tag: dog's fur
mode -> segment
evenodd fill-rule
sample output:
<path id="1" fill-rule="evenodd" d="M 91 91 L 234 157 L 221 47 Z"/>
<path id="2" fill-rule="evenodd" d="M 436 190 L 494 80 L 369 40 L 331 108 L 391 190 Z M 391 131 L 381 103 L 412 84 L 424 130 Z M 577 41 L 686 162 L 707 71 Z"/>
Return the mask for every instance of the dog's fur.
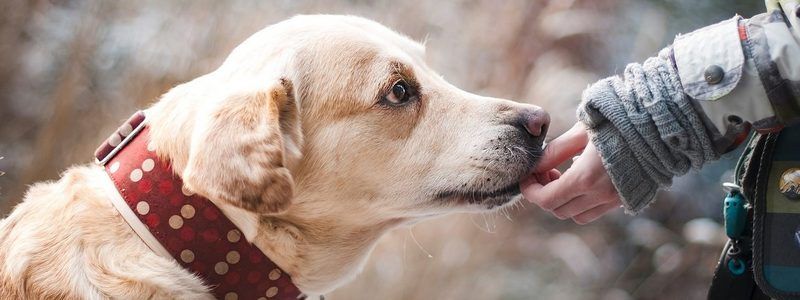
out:
<path id="1" fill-rule="evenodd" d="M 235 49 L 219 69 L 170 90 L 146 112 L 151 128 L 151 142 L 160 157 L 170 161 L 188 189 L 212 200 L 243 232 L 244 236 L 287 272 L 303 293 L 314 295 L 328 292 L 356 276 L 379 237 L 389 229 L 425 218 L 460 211 L 487 211 L 519 199 L 517 183 L 532 166 L 541 148 L 541 139 L 532 137 L 520 123 L 520 116 L 539 108 L 467 93 L 447 83 L 424 63 L 424 47 L 374 22 L 356 17 L 334 16 L 299 16 L 261 30 Z M 79 166 L 68 169 L 58 181 L 32 185 L 25 198 L 0 225 L 0 294 L 5 298 L 63 298 L 76 299 L 123 298 L 211 298 L 206 285 L 171 259 L 156 255 L 133 232 L 110 203 L 109 194 L 117 191 L 100 166 Z M 408 82 L 415 97 L 404 106 L 389 105 L 384 98 L 400 78 Z"/>

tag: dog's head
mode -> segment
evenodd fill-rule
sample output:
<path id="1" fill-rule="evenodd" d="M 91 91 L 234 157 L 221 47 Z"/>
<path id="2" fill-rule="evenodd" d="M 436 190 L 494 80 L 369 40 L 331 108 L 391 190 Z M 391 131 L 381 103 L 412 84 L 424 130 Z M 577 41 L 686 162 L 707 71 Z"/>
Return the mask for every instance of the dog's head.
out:
<path id="1" fill-rule="evenodd" d="M 330 213 L 348 214 L 377 219 L 411 218 L 460 211 L 491 209 L 508 203 L 519 194 L 518 181 L 531 169 L 540 153 L 549 118 L 537 107 L 468 93 L 450 84 L 426 65 L 423 46 L 374 22 L 356 17 L 334 16 L 299 16 L 269 27 L 254 35 L 237 47 L 218 70 L 172 89 L 158 105 L 163 115 L 154 121 L 156 127 L 169 127 L 154 132 L 154 139 L 169 157 L 189 189 L 215 200 L 259 213 L 274 214 L 290 208 L 293 202 L 325 202 Z"/>
<path id="2" fill-rule="evenodd" d="M 237 211 L 233 220 L 241 230 L 292 275 L 295 282 L 307 290 L 325 292 L 346 280 L 364 261 L 365 254 L 386 229 L 426 217 L 458 211 L 485 211 L 511 203 L 519 194 L 518 181 L 530 171 L 539 156 L 550 117 L 536 106 L 470 94 L 450 84 L 425 64 L 425 47 L 375 22 L 356 17 L 336 16 L 299 16 L 259 31 L 235 49 L 219 69 L 172 89 L 147 113 L 152 126 L 151 137 L 158 153 L 171 161 L 173 169 L 183 178 L 186 188 L 216 202 L 227 213 Z"/>

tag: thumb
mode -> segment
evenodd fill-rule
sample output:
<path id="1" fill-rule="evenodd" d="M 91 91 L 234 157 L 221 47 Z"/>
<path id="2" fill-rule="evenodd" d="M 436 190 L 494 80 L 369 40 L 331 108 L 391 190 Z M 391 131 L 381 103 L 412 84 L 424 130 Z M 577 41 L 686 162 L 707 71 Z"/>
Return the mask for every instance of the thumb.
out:
<path id="1" fill-rule="evenodd" d="M 582 124 L 578 122 L 573 127 L 563 134 L 556 138 L 546 145 L 543 155 L 539 162 L 536 165 L 534 172 L 537 173 L 547 171 L 554 168 L 560 164 L 581 152 L 584 149 L 588 142 L 588 135 Z"/>

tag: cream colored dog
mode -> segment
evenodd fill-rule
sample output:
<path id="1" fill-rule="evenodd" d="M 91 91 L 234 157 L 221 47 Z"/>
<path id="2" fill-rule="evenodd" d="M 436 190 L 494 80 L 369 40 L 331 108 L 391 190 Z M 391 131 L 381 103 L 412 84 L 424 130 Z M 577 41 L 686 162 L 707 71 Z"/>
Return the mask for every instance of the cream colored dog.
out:
<path id="1" fill-rule="evenodd" d="M 239 227 L 245 236 L 292 277 L 295 284 L 307 295 L 325 294 L 357 275 L 378 238 L 390 229 L 425 218 L 454 212 L 487 211 L 519 199 L 518 183 L 539 156 L 549 116 L 537 107 L 467 93 L 447 83 L 424 63 L 424 47 L 372 21 L 354 16 L 300 16 L 265 28 L 237 47 L 219 69 L 172 89 L 146 111 L 151 129 L 151 142 L 160 156 L 169 161 L 188 189 L 212 200 Z M 154 254 L 123 220 L 108 199 L 116 191 L 106 172 L 99 166 L 79 166 L 68 169 L 59 181 L 35 184 L 10 216 L 0 222 L 0 294 L 4 298 L 134 299 L 153 298 L 211 298 L 206 286 L 172 259 Z"/>

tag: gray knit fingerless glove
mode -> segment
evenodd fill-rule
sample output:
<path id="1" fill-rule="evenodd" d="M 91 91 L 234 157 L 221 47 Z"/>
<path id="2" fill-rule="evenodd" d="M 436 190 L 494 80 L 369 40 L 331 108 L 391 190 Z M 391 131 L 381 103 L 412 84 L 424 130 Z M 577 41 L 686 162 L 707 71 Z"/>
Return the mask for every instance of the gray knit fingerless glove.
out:
<path id="1" fill-rule="evenodd" d="M 670 59 L 671 48 L 666 48 L 656 57 L 649 58 L 642 64 L 628 64 L 622 78 L 615 76 L 598 81 L 583 92 L 582 102 L 578 109 L 578 119 L 585 124 L 616 189 L 622 198 L 626 212 L 633 214 L 638 213 L 652 202 L 658 189 L 670 186 L 673 177 L 687 173 L 691 168 L 698 169 L 705 163 L 719 157 L 699 115 L 695 110 L 691 99 L 684 95 L 677 72 Z"/>

